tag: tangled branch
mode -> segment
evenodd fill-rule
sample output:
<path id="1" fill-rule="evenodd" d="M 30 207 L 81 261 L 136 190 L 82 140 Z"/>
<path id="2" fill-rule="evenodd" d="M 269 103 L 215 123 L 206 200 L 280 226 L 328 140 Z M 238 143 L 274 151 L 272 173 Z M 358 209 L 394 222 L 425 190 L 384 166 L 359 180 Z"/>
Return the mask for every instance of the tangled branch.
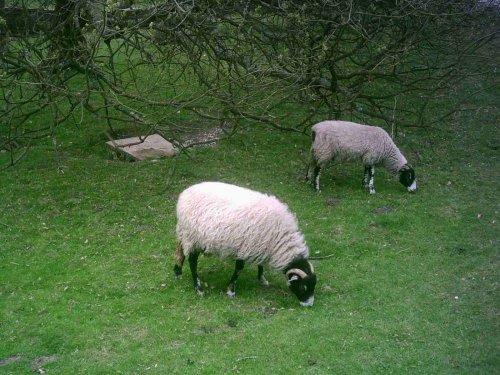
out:
<path id="1" fill-rule="evenodd" d="M 51 137 L 56 148 L 55 130 L 68 123 L 83 124 L 86 117 L 93 117 L 103 125 L 103 131 L 115 134 L 124 128 L 143 134 L 157 132 L 178 144 L 192 121 L 227 125 L 234 127 L 242 121 L 260 123 L 284 130 L 304 132 L 318 119 L 340 118 L 384 123 L 396 132 L 399 126 L 431 126 L 454 110 L 446 96 L 450 88 L 475 75 L 493 74 L 494 64 L 482 53 L 498 36 L 498 11 L 494 11 L 484 2 L 416 1 L 351 1 L 315 0 L 306 2 L 293 0 L 198 1 L 192 0 L 163 1 L 41 0 L 37 9 L 29 9 L 22 0 L 9 9 L 0 1 L 0 87 L 2 98 L 0 113 L 0 148 L 11 152 L 10 165 L 17 163 L 37 139 Z M 430 119 L 429 113 L 438 114 Z"/>

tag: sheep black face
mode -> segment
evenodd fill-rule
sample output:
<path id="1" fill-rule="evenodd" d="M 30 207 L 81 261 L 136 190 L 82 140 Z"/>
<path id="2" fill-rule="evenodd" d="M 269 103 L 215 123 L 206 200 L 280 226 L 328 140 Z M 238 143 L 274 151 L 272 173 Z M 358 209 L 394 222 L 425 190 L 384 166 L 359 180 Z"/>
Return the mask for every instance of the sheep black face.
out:
<path id="1" fill-rule="evenodd" d="M 415 172 L 413 168 L 409 165 L 407 164 L 400 169 L 399 174 L 399 179 L 402 185 L 403 184 L 407 188 L 409 192 L 415 192 L 416 188 L 417 188 L 416 183 Z"/>
<path id="2" fill-rule="evenodd" d="M 317 279 L 312 266 L 309 262 L 303 259 L 298 262 L 292 262 L 295 263 L 303 263 L 293 266 L 297 268 L 290 268 L 285 272 L 288 279 L 288 285 L 290 289 L 297 297 L 302 306 L 312 306 L 314 302 L 314 292 Z"/>

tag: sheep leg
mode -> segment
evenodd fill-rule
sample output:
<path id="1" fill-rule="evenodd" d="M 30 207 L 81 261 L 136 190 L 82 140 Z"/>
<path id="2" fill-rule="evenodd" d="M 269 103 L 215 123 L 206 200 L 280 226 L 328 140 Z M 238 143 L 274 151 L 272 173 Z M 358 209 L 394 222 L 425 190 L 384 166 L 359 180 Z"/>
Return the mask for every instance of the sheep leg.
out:
<path id="1" fill-rule="evenodd" d="M 310 150 L 310 155 L 309 162 L 307 167 L 306 176 L 305 180 L 306 182 L 310 180 L 312 176 L 312 171 L 314 167 L 315 165 L 316 167 L 317 161 L 315 156 L 314 154 L 314 150 L 312 146 Z M 314 141 L 315 135 L 313 131 L 313 143 Z"/>
<path id="2" fill-rule="evenodd" d="M 315 158 L 313 154 L 311 157 L 310 162 L 307 169 L 306 180 L 307 181 L 308 181 L 312 178 L 312 183 L 313 183 L 316 190 L 319 191 L 319 182 L 321 169 L 322 167 Z"/>
<path id="3" fill-rule="evenodd" d="M 231 298 L 235 296 L 235 290 L 236 282 L 240 274 L 244 267 L 244 261 L 237 258 L 235 266 L 235 270 L 232 276 L 228 286 L 227 295 Z"/>
<path id="4" fill-rule="evenodd" d="M 315 159 L 314 155 L 311 154 L 311 156 L 309 162 L 307 166 L 305 180 L 306 182 L 310 181 L 312 176 L 312 172 L 317 163 Z"/>
<path id="5" fill-rule="evenodd" d="M 320 183 L 319 185 L 321 170 L 321 165 L 315 163 L 314 165 L 313 172 L 313 181 L 316 191 L 319 191 L 320 189 Z"/>
<path id="6" fill-rule="evenodd" d="M 258 265 L 258 278 L 263 286 L 269 286 L 269 283 L 265 277 L 263 273 L 263 267 L 262 265 Z"/>
<path id="7" fill-rule="evenodd" d="M 366 165 L 365 164 L 364 171 L 363 180 L 362 184 L 365 189 L 368 189 L 369 185 L 370 173 L 370 166 Z"/>
<path id="8" fill-rule="evenodd" d="M 185 258 L 182 245 L 180 241 L 178 241 L 177 244 L 175 255 L 175 260 L 174 273 L 176 278 L 180 278 L 182 275 L 182 269 Z"/>
<path id="9" fill-rule="evenodd" d="M 369 178 L 370 177 L 368 185 L 369 190 L 370 194 L 375 194 L 374 183 L 374 178 L 375 168 L 376 167 L 372 166 L 370 168 Z"/>
<path id="10" fill-rule="evenodd" d="M 196 292 L 199 295 L 203 297 L 204 293 L 201 282 L 198 277 L 197 268 L 198 259 L 199 255 L 199 252 L 194 252 L 189 255 L 188 259 L 193 280 L 193 284 Z"/>

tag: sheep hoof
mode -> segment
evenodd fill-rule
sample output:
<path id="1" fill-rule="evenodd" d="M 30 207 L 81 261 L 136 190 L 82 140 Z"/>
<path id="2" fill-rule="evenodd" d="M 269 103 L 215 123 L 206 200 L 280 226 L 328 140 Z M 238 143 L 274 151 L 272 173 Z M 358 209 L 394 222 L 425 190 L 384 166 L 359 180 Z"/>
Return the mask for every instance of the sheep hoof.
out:
<path id="1" fill-rule="evenodd" d="M 369 194 L 370 193 L 372 195 L 376 194 L 375 190 L 370 190 Z"/>
<path id="2" fill-rule="evenodd" d="M 269 285 L 269 281 L 268 283 L 267 279 L 263 278 L 261 278 L 261 281 L 260 279 L 262 285 L 265 287 L 268 287 Z"/>
<path id="3" fill-rule="evenodd" d="M 230 298 L 234 298 L 236 294 L 234 291 L 228 289 L 227 292 L 228 297 Z"/>
<path id="4" fill-rule="evenodd" d="M 180 267 L 180 266 L 176 264 L 174 267 L 174 274 L 176 279 L 180 279 L 182 274 L 182 267 Z"/>
<path id="5" fill-rule="evenodd" d="M 200 289 L 196 289 L 196 292 L 198 296 L 203 297 L 204 297 L 204 291 Z"/>

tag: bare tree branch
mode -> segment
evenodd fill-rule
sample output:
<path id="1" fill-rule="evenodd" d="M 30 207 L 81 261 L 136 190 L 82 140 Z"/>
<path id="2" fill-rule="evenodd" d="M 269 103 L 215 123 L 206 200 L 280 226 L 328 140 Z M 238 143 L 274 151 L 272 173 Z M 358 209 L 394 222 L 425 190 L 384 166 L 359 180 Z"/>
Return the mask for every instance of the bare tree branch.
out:
<path id="1" fill-rule="evenodd" d="M 178 145 L 184 144 L 179 138 L 190 122 L 218 125 L 224 122 L 237 129 L 240 122 L 257 123 L 283 130 L 306 133 L 310 125 L 319 119 L 332 118 L 356 119 L 384 124 L 397 132 L 401 127 L 434 127 L 464 105 L 449 95 L 450 89 L 475 76 L 496 76 L 489 48 L 496 43 L 499 33 L 499 11 L 480 1 L 403 1 L 267 0 L 206 1 L 183 0 L 169 1 L 41 0 L 37 9 L 28 8 L 23 1 L 13 0 L 6 9 L 0 1 L 0 86 L 3 102 L 0 106 L 0 147 L 11 153 L 9 165 L 15 165 L 38 139 L 53 135 L 56 129 L 75 121 L 82 124 L 88 116 L 98 119 L 104 131 L 116 134 L 127 128 L 141 134 L 159 132 Z M 52 118 L 51 124 L 40 124 L 37 120 L 43 113 Z"/>

